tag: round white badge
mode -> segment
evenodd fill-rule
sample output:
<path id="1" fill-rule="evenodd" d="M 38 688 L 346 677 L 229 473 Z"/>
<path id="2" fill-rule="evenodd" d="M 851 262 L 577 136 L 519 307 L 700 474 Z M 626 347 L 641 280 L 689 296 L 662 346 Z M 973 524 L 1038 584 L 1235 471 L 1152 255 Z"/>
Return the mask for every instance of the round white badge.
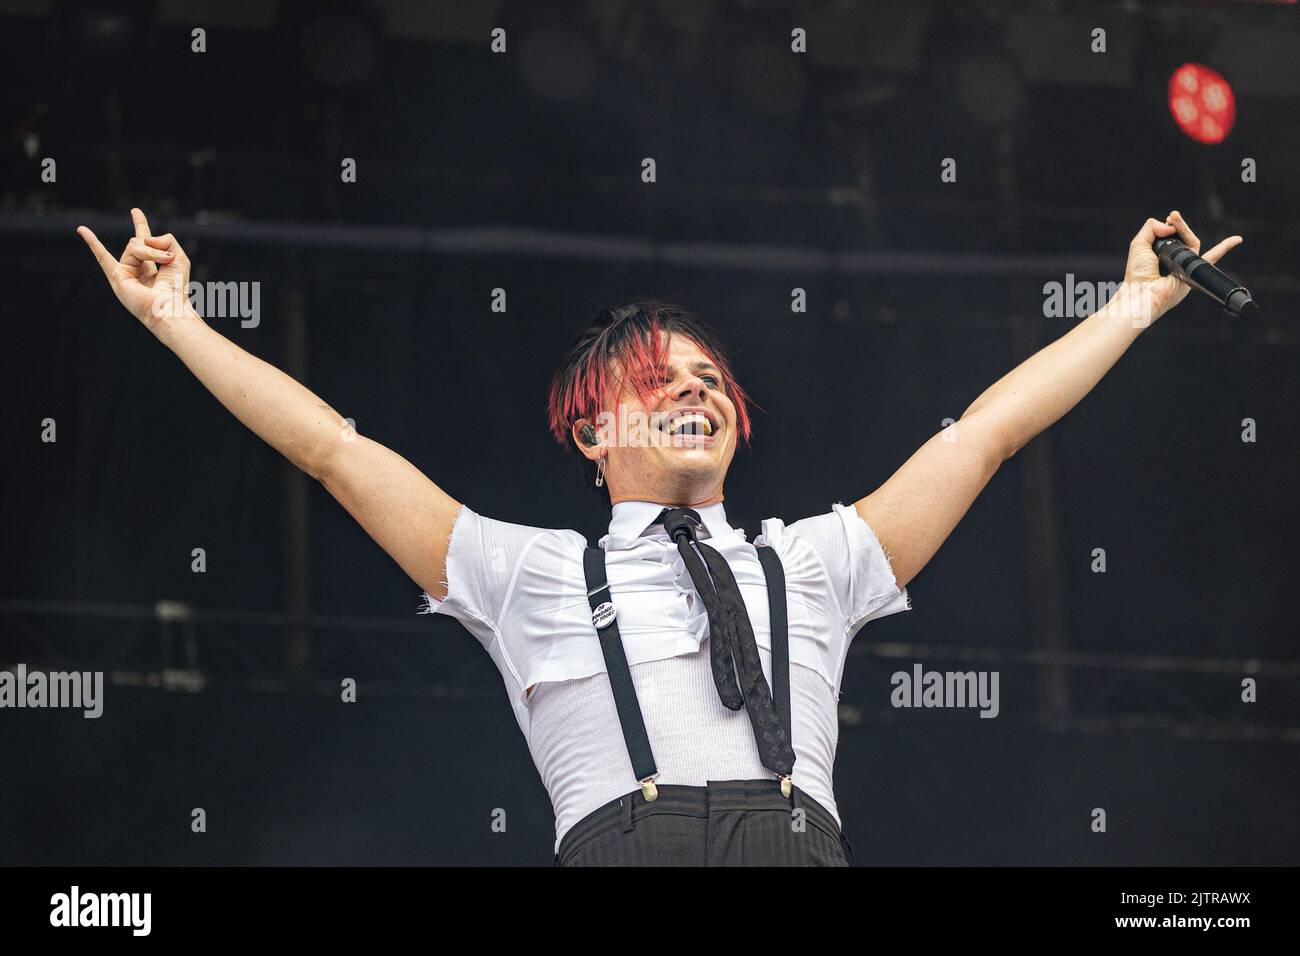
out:
<path id="1" fill-rule="evenodd" d="M 592 621 L 594 626 L 598 629 L 602 629 L 610 624 L 615 620 L 617 612 L 614 604 L 610 602 L 604 602 L 595 608 L 592 615 Z"/>

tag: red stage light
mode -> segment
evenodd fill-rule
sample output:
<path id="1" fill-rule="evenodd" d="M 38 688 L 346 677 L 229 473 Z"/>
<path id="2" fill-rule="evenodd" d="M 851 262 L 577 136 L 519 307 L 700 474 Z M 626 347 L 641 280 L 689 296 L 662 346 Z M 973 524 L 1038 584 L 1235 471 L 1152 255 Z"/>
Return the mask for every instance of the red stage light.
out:
<path id="1" fill-rule="evenodd" d="M 1170 112 L 1180 129 L 1190 137 L 1200 143 L 1215 144 L 1222 142 L 1232 129 L 1236 115 L 1236 104 L 1231 85 L 1216 71 L 1200 63 L 1185 63 L 1173 72 L 1170 78 L 1168 90 L 1168 100 Z"/>

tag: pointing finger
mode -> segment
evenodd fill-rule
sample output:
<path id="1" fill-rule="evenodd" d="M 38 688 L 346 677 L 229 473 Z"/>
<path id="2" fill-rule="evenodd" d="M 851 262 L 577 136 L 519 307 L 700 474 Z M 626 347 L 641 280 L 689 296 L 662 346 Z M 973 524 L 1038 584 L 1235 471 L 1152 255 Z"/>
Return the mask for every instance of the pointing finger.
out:
<path id="1" fill-rule="evenodd" d="M 1243 237 L 1239 236 L 1232 236 L 1220 242 L 1210 250 L 1202 255 L 1205 260 L 1211 264 L 1215 263 L 1230 250 L 1243 242 Z"/>
<path id="2" fill-rule="evenodd" d="M 142 240 L 150 237 L 150 229 L 146 217 L 141 209 L 133 207 L 131 212 L 136 238 Z M 150 278 L 156 274 L 158 268 L 151 261 L 145 261 L 140 268 L 142 278 Z"/>
<path id="3" fill-rule="evenodd" d="M 79 226 L 76 231 L 80 235 L 90 248 L 106 276 L 112 281 L 118 262 L 116 258 L 108 251 L 89 228 L 84 226 Z"/>
<path id="4" fill-rule="evenodd" d="M 143 211 L 138 208 L 131 208 L 131 214 L 135 230 L 135 237 L 142 239 L 149 238 L 151 234 L 147 220 Z"/>

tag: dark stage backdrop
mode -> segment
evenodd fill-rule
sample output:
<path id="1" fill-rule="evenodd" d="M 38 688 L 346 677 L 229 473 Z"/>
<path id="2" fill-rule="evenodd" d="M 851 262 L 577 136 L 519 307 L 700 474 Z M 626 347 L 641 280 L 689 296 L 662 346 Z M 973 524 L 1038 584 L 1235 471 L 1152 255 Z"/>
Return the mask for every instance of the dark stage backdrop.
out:
<path id="1" fill-rule="evenodd" d="M 6 146 L 0 232 L 4 381 L 0 665 L 105 671 L 110 685 L 101 719 L 56 711 L 0 711 L 0 864 L 550 864 L 554 832 L 550 806 L 487 653 L 452 620 L 418 615 L 419 591 L 327 494 L 243 428 L 114 299 L 73 227 L 87 221 L 115 253 L 125 244 L 133 204 L 184 243 L 200 280 L 260 283 L 259 320 L 209 319 L 235 342 L 296 375 L 366 434 L 404 454 L 456 499 L 499 519 L 602 534 L 608 508 L 545 430 L 544 388 L 565 346 L 597 310 L 644 297 L 669 298 L 707 317 L 762 410 L 727 482 L 727 517 L 753 535 L 767 515 L 793 521 L 866 495 L 998 377 L 1079 320 L 1044 316 L 1045 283 L 1121 279 L 1127 243 L 1145 218 L 1180 208 L 1205 240 L 1246 235 L 1231 261 L 1266 310 L 1249 328 L 1193 297 L 1146 332 L 1078 408 L 1005 465 L 910 590 L 914 610 L 870 624 L 853 641 L 843 686 L 835 794 L 859 864 L 1295 864 L 1300 846 L 1300 676 L 1294 608 L 1297 514 L 1297 186 L 1283 182 L 1300 140 L 1292 75 L 1238 56 L 1239 127 L 1221 148 L 1194 145 L 1171 124 L 1155 62 L 1213 54 L 1216 29 L 1187 22 L 1184 48 L 1145 13 L 1106 8 L 1116 56 L 1055 77 L 1014 3 L 991 20 L 933 7 L 716 5 L 697 29 L 648 4 L 623 14 L 502 2 L 478 17 L 450 10 L 424 33 L 375 13 L 370 59 L 349 47 L 318 64 L 298 38 L 313 29 L 308 8 L 282 3 L 267 25 L 212 25 L 207 54 L 189 52 L 190 20 L 127 15 L 116 47 L 67 16 L 0 17 L 0 49 L 22 76 L 0 92 L 9 126 L 40 131 L 35 151 Z M 893 710 L 889 675 L 917 659 L 936 669 L 1000 669 L 1001 715 Z M 1015 65 L 1015 110 L 1004 120 L 974 120 L 944 63 L 993 48 Z M 858 46 L 786 65 L 790 28 L 804 16 L 821 31 L 852 15 Z M 1249 37 L 1288 29 L 1243 3 Z M 488 52 L 491 27 L 509 28 L 517 54 Z M 1256 156 L 1269 178 L 1242 183 L 1241 157 Z M 57 183 L 40 182 L 40 157 L 58 157 Z M 358 158 L 357 182 L 339 183 L 340 158 Z M 956 155 L 958 182 L 940 183 L 940 159 Z M 358 680 L 358 702 L 339 702 L 339 681 Z M 1258 702 L 1241 703 L 1241 680 L 1258 677 Z M 645 156 L 658 159 L 659 182 L 640 182 Z M 1107 834 L 1089 831 L 1094 807 L 1107 809 Z M 207 810 L 207 833 L 190 832 L 192 808 Z M 807 312 L 791 312 L 793 288 L 806 290 Z M 691 56 L 691 35 L 714 55 Z"/>

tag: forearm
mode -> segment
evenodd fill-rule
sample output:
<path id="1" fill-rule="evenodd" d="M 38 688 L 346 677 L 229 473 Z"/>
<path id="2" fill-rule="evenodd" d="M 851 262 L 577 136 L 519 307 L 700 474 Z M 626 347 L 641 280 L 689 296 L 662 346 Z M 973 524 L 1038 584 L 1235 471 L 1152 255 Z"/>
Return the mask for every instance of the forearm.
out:
<path id="1" fill-rule="evenodd" d="M 1136 286 L 1125 283 L 1102 308 L 1074 327 L 1071 331 L 1034 354 L 981 394 L 962 417 L 977 415 L 1005 442 L 1004 457 L 1010 457 L 1039 433 L 1054 423 L 1090 392 L 1143 330 L 1156 319 L 1150 299 Z"/>
<path id="2" fill-rule="evenodd" d="M 191 311 L 188 316 L 155 331 L 160 341 L 167 345 L 227 410 L 300 469 L 319 480 L 348 427 L 345 421 L 318 396 L 283 372 L 226 339 Z"/>

